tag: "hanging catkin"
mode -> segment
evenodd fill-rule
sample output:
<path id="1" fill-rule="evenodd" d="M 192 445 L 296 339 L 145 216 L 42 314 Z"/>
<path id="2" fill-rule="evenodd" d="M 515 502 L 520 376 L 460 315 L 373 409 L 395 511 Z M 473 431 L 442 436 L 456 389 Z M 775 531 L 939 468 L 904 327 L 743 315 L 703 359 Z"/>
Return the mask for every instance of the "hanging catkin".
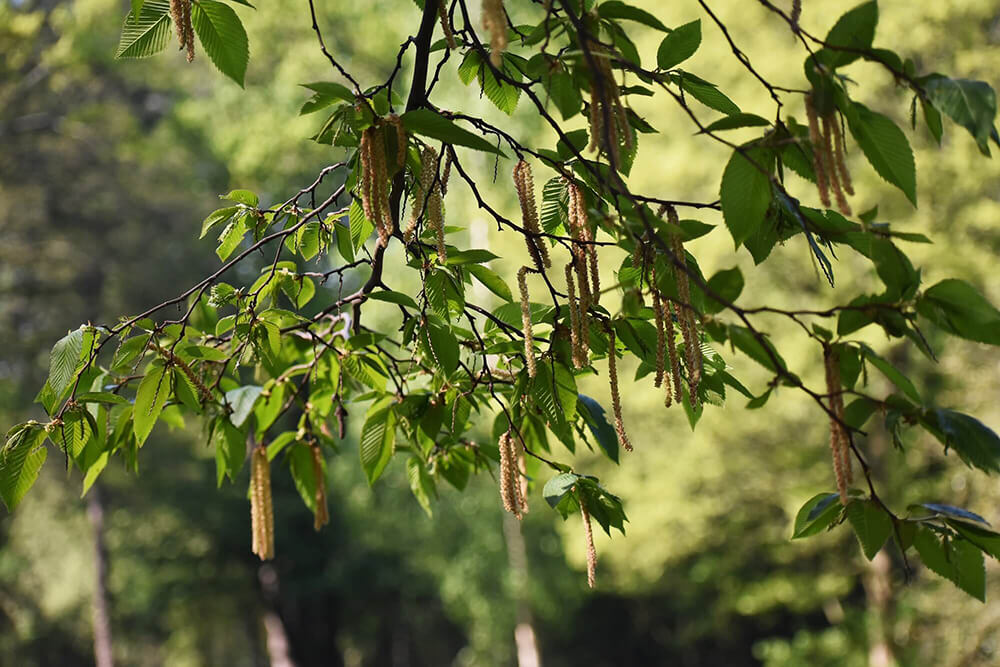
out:
<path id="1" fill-rule="evenodd" d="M 673 383 L 673 396 L 678 402 L 682 401 L 682 378 L 680 370 L 680 361 L 676 346 L 676 338 L 674 326 L 675 310 L 671 301 L 668 298 L 665 302 L 664 323 L 668 354 L 671 370 L 671 375 Z M 665 402 L 665 406 L 670 407 L 672 403 L 672 398 L 668 382 Z"/>
<path id="2" fill-rule="evenodd" d="M 569 262 L 565 268 L 565 277 L 567 285 L 567 297 L 570 314 L 570 325 L 572 358 L 575 368 L 580 369 L 587 365 L 586 354 L 583 348 L 580 327 L 580 320 L 579 305 L 575 292 L 573 263 Z"/>
<path id="3" fill-rule="evenodd" d="M 453 32 L 452 32 L 446 7 L 446 0 L 438 0 L 438 12 L 443 34 L 449 49 L 457 49 L 457 44 Z"/>
<path id="4" fill-rule="evenodd" d="M 588 585 L 591 589 L 595 586 L 596 580 L 596 574 L 597 558 L 591 522 L 591 517 L 581 494 L 578 498 L 583 522 L 586 548 L 587 571 Z"/>
<path id="5" fill-rule="evenodd" d="M 840 176 L 842 171 L 846 173 L 846 165 L 842 170 L 835 154 L 840 152 L 840 142 L 836 139 L 833 128 L 838 125 L 836 119 L 832 116 L 823 116 L 822 125 L 824 136 L 824 150 L 826 157 L 826 162 L 829 168 L 831 185 L 833 190 L 839 211 L 846 216 L 851 216 L 851 209 L 846 199 Z"/>
<path id="6" fill-rule="evenodd" d="M 587 270 L 587 252 L 585 246 L 580 242 L 586 237 L 584 230 L 587 226 L 585 203 L 581 190 L 576 184 L 571 182 L 567 185 L 568 193 L 568 220 L 572 237 L 574 241 L 572 248 L 573 263 L 576 270 L 580 297 L 581 322 L 583 327 L 587 329 L 587 312 L 592 304 L 596 303 L 596 297 L 594 292 L 591 288 L 590 279 Z"/>
<path id="7" fill-rule="evenodd" d="M 437 155 L 435 150 L 428 145 L 421 153 L 421 169 L 414 190 L 414 199 L 411 209 L 410 221 L 404 233 L 404 241 L 408 244 L 413 242 L 419 220 L 425 213 L 425 208 L 427 200 L 427 195 L 433 184 L 437 169 Z"/>
<path id="8" fill-rule="evenodd" d="M 613 412 L 615 420 L 615 428 L 619 441 L 627 451 L 632 451 L 633 448 L 625 430 L 623 422 L 616 359 L 616 346 L 615 335 L 613 327 L 608 326 L 607 330 L 609 335 L 608 350 L 609 378 L 612 401 Z"/>
<path id="9" fill-rule="evenodd" d="M 521 209 L 523 226 L 526 231 L 525 240 L 529 252 L 536 267 L 540 271 L 551 266 L 551 261 L 547 247 L 544 241 L 537 235 L 541 233 L 534 191 L 533 175 L 530 164 L 521 159 L 515 166 L 513 172 L 513 179 L 519 204 Z"/>
<path id="10" fill-rule="evenodd" d="M 407 140 L 406 131 L 401 119 L 398 115 L 393 113 L 387 117 L 388 122 L 395 128 L 397 141 L 396 162 L 398 168 L 403 168 L 406 162 Z"/>
<path id="11" fill-rule="evenodd" d="M 314 530 L 318 531 L 329 522 L 329 516 L 327 503 L 326 484 L 326 479 L 323 466 L 322 454 L 319 445 L 314 443 L 310 446 L 313 465 L 313 471 L 316 489 L 315 494 L 316 506 L 314 516 Z"/>
<path id="12" fill-rule="evenodd" d="M 482 0 L 482 23 L 484 28 L 490 35 L 490 44 L 491 48 L 490 59 L 492 65 L 497 68 L 501 67 L 503 53 L 507 46 L 507 23 L 502 0 Z"/>
<path id="13" fill-rule="evenodd" d="M 680 234 L 679 220 L 676 211 L 672 206 L 667 206 L 666 211 L 671 228 L 674 232 L 671 236 L 671 250 L 677 263 L 674 268 L 676 279 L 679 301 L 677 305 L 678 322 L 680 326 L 685 346 L 685 360 L 688 372 L 689 401 L 692 407 L 698 407 L 698 392 L 702 371 L 702 359 L 699 337 L 695 315 L 691 302 L 689 279 L 687 272 L 686 256 Z M 678 389 L 678 401 L 681 396 Z"/>
<path id="14" fill-rule="evenodd" d="M 834 152 L 833 160 L 840 177 L 842 185 L 846 194 L 852 196 L 855 194 L 852 183 L 851 177 L 845 162 L 846 146 L 844 135 L 841 125 L 835 118 L 831 122 L 832 140 Z"/>
<path id="15" fill-rule="evenodd" d="M 191 0 L 170 0 L 170 5 L 169 9 L 172 22 L 173 22 L 180 47 L 186 51 L 186 57 L 188 62 L 192 62 L 194 58 L 194 33 L 191 18 Z"/>
<path id="16" fill-rule="evenodd" d="M 384 147 L 379 130 L 373 126 L 362 131 L 360 146 L 361 172 L 361 191 L 362 207 L 366 217 L 375 227 L 382 245 L 386 245 L 393 231 L 393 224 L 388 202 L 387 183 L 388 179 Z"/>
<path id="17" fill-rule="evenodd" d="M 651 281 L 652 307 L 654 315 L 657 337 L 656 362 L 655 371 L 654 386 L 658 388 L 662 385 L 665 374 L 665 359 L 666 337 L 663 308 L 663 306 L 659 292 L 656 286 L 655 267 L 651 269 Z M 667 388 L 669 392 L 669 382 Z"/>
<path id="18" fill-rule="evenodd" d="M 268 560 L 274 557 L 274 523 L 269 464 L 266 449 L 262 444 L 253 449 L 251 456 L 251 487 L 250 491 L 251 507 L 252 539 L 252 552 L 262 560 Z"/>
<path id="19" fill-rule="evenodd" d="M 627 149 L 632 149 L 632 132 L 625 108 L 621 101 L 619 87 L 614 78 L 610 63 L 610 55 L 602 46 L 592 43 L 589 48 L 596 69 L 591 72 L 590 107 L 591 139 L 589 150 L 603 149 L 613 164 L 617 166 L 621 164 L 619 145 L 623 142 Z"/>
<path id="20" fill-rule="evenodd" d="M 518 272 L 517 279 L 520 293 L 520 297 L 525 353 L 525 361 L 529 377 L 534 378 L 536 374 L 536 362 L 534 351 L 530 304 L 528 290 L 526 280 L 526 275 L 529 269 L 523 266 Z"/>
<path id="21" fill-rule="evenodd" d="M 575 238 L 581 242 L 581 253 L 585 254 L 589 265 L 591 282 L 590 291 L 593 304 L 598 304 L 600 299 L 600 282 L 598 258 L 588 217 L 586 202 L 583 189 L 575 184 L 571 184 L 569 190 L 569 196 L 575 199 L 575 203 L 572 209 L 575 215 L 570 221 L 571 228 Z"/>
<path id="22" fill-rule="evenodd" d="M 812 146 L 814 171 L 816 175 L 817 185 L 821 201 L 824 207 L 829 207 L 831 203 L 829 193 L 829 184 L 824 155 L 824 142 L 820 131 L 819 122 L 811 94 L 805 96 L 805 105 L 809 128 L 810 142 Z"/>
<path id="23" fill-rule="evenodd" d="M 526 484 L 527 480 L 524 476 L 525 465 L 523 447 L 518 439 L 508 431 L 501 436 L 498 443 L 500 458 L 500 486 L 501 498 L 505 509 L 519 519 L 528 511 L 526 496 L 527 491 Z"/>
<path id="24" fill-rule="evenodd" d="M 845 506 L 848 502 L 847 490 L 848 480 L 848 471 L 845 467 L 845 462 L 850 465 L 849 453 L 847 451 L 847 435 L 842 425 L 843 417 L 842 393 L 837 356 L 830 347 L 825 347 L 824 354 L 825 377 L 831 415 L 830 420 L 830 444 L 837 487 L 841 502 Z"/>

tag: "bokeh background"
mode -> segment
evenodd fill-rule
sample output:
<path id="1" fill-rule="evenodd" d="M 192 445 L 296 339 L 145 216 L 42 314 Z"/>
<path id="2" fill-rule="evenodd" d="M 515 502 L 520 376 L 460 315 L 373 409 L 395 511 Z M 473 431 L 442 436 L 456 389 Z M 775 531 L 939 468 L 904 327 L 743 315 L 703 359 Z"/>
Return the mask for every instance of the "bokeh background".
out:
<path id="1" fill-rule="evenodd" d="M 492 478 L 480 475 L 463 494 L 444 488 L 429 520 L 411 496 L 403 466 L 394 462 L 373 490 L 363 482 L 353 432 L 329 465 L 331 523 L 319 534 L 285 474 L 275 474 L 278 558 L 264 567 L 252 556 L 244 480 L 216 489 L 213 459 L 197 423 L 156 430 L 143 449 L 138 477 L 111 464 L 92 493 L 80 498 L 81 479 L 52 456 L 37 485 L 14 515 L 0 514 L 0 665 L 93 665 L 92 604 L 108 601 L 116 662 L 123 665 L 494 665 L 527 664 L 562 665 L 991 665 L 1000 662 L 1000 579 L 995 561 L 987 562 L 988 602 L 980 603 L 921 568 L 905 581 L 900 555 L 890 548 L 868 564 L 847 527 L 801 542 L 789 541 L 794 513 L 812 494 L 832 488 L 824 417 L 799 393 L 782 391 L 761 411 L 746 411 L 740 398 L 707 410 L 695 433 L 680 410 L 664 411 L 649 378 L 634 383 L 624 368 L 625 419 L 637 448 L 619 467 L 581 451 L 574 462 L 625 498 L 628 537 L 598 538 L 598 586 L 586 589 L 580 520 L 561 521 L 534 489 L 531 512 L 520 526 L 504 517 Z M 196 242 L 200 221 L 231 187 L 256 189 L 264 203 L 283 199 L 340 156 L 307 140 L 319 118 L 295 115 L 307 93 L 297 83 L 337 79 L 316 48 L 302 0 L 278 0 L 238 10 L 250 34 L 252 55 L 245 91 L 217 73 L 203 55 L 190 66 L 173 49 L 147 62 L 112 60 L 127 3 L 120 0 L 0 0 L 0 426 L 44 416 L 31 399 L 44 380 L 51 343 L 83 321 L 109 322 L 173 295 L 217 264 L 211 241 Z M 921 124 L 908 133 L 917 156 L 920 209 L 914 209 L 852 152 L 856 211 L 876 205 L 895 228 L 931 235 L 934 245 L 906 247 L 928 285 L 949 276 L 965 278 L 1000 304 L 1000 167 L 979 155 L 970 136 L 952 126 L 939 149 Z M 919 69 L 1000 83 L 1000 8 L 994 0 L 883 2 L 876 43 L 913 58 Z M 936 500 L 966 507 L 1000 524 L 998 482 L 970 470 L 926 437 L 905 433 L 900 451 L 877 425 L 863 444 L 890 505 Z M 871 266 L 843 253 L 834 291 L 817 275 L 802 239 L 793 239 L 757 270 L 722 230 L 690 244 L 706 274 L 738 264 L 748 278 L 743 303 L 817 306 L 874 288 Z M 727 152 L 701 137 L 668 100 L 636 98 L 633 105 L 661 134 L 644 137 L 630 183 L 641 191 L 683 199 L 714 200 Z M 913 376 L 928 401 L 967 412 L 1000 429 L 1000 352 L 982 345 L 932 336 L 938 364 L 873 332 L 861 333 Z M 318 2 L 327 43 L 363 83 L 381 82 L 418 14 L 411 1 Z M 802 56 L 787 29 L 752 1 L 718 0 L 711 3 L 756 66 L 777 85 L 803 87 Z M 740 69 L 717 29 L 694 2 L 635 1 L 672 26 L 702 18 L 704 46 L 684 67 L 718 84 L 745 110 L 772 116 L 766 91 Z M 509 120 L 457 79 L 455 58 L 446 65 L 437 104 L 509 122 L 527 142 L 551 147 L 551 138 L 526 104 Z M 492 228 L 457 186 L 448 195 L 448 223 L 468 228 L 456 241 L 497 252 L 501 271 L 523 263 L 523 246 Z M 853 64 L 857 98 L 906 125 L 911 98 L 877 67 Z M 770 330 L 790 365 L 814 383 L 822 376 L 817 353 L 777 319 Z M 803 26 L 821 36 L 852 1 L 804 2 Z M 504 163 L 494 184 L 491 162 L 474 163 L 487 194 L 510 213 L 516 208 Z M 747 359 L 724 352 L 740 378 L 758 392 L 766 379 Z M 635 37 L 645 61 L 654 63 L 659 34 L 636 25 Z M 510 1 L 515 21 L 537 20 L 540 8 Z M 810 203 L 816 198 L 811 185 L 792 179 L 790 187 Z M 583 391 L 606 401 L 607 386 L 593 378 Z M 787 111 L 802 118 L 801 101 L 791 98 Z M 97 553 L 107 566 L 106 578 L 97 577 Z M 873 392 L 889 389 L 873 374 Z"/>

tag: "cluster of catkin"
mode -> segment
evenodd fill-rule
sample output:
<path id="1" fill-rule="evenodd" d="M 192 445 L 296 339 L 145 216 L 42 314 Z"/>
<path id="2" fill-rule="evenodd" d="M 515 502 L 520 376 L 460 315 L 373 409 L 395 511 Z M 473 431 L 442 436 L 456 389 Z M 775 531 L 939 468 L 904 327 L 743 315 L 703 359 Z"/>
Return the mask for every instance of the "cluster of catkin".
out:
<path id="1" fill-rule="evenodd" d="M 482 0 L 482 26 L 490 35 L 490 44 L 491 48 L 490 59 L 493 66 L 499 68 L 502 62 L 502 56 L 507 46 L 507 21 L 502 0 Z"/>
<path id="2" fill-rule="evenodd" d="M 854 195 L 851 177 L 846 165 L 845 158 L 846 147 L 844 133 L 835 112 L 818 117 L 812 94 L 808 94 L 805 99 L 806 110 L 813 153 L 813 164 L 821 202 L 827 208 L 831 207 L 830 190 L 832 189 L 839 211 L 846 216 L 851 215 L 851 209 L 845 195 Z"/>
<path id="3" fill-rule="evenodd" d="M 404 233 L 404 240 L 408 244 L 413 241 L 419 220 L 423 216 L 427 224 L 435 233 L 437 247 L 438 261 L 443 264 L 447 261 L 447 250 L 445 242 L 443 195 L 443 190 L 448 171 L 446 161 L 446 168 L 443 177 L 438 179 L 438 156 L 435 150 L 429 146 L 424 149 L 421 158 L 421 170 L 419 175 L 409 224 Z"/>
<path id="4" fill-rule="evenodd" d="M 379 237 L 379 244 L 386 245 L 395 229 L 390 209 L 388 187 L 389 178 L 386 160 L 386 153 L 381 131 L 374 125 L 362 131 L 360 143 L 361 179 L 361 197 L 363 210 L 366 218 L 374 224 Z"/>
<path id="5" fill-rule="evenodd" d="M 274 521 L 269 462 L 267 456 L 266 448 L 262 445 L 257 445 L 251 453 L 251 483 L 250 490 L 252 537 L 252 552 L 262 560 L 268 560 L 274 557 Z"/>
<path id="6" fill-rule="evenodd" d="M 547 246 L 540 235 L 541 231 L 535 197 L 533 175 L 530 164 L 521 159 L 515 166 L 513 172 L 513 179 L 521 211 L 526 246 L 536 268 L 541 271 L 552 266 Z"/>
<path id="7" fill-rule="evenodd" d="M 509 430 L 500 437 L 498 444 L 500 459 L 500 479 L 499 483 L 501 498 L 505 509 L 519 519 L 528 512 L 526 464 L 524 447 L 519 437 L 513 434 Z"/>
<path id="8" fill-rule="evenodd" d="M 598 258 L 588 217 L 586 201 L 583 189 L 575 183 L 569 183 L 567 187 L 568 197 L 568 222 L 573 241 L 571 262 L 565 268 L 570 313 L 571 339 L 574 367 L 583 369 L 589 362 L 589 320 L 588 313 L 590 306 L 598 304 L 600 297 L 600 282 Z M 579 291 L 579 299 L 576 294 L 576 287 Z"/>
<path id="9" fill-rule="evenodd" d="M 686 257 L 679 231 L 679 221 L 674 207 L 665 207 L 671 232 L 670 247 L 672 254 L 680 266 L 671 266 L 677 287 L 678 302 L 660 294 L 655 266 L 641 241 L 637 242 L 636 250 L 633 256 L 633 265 L 645 273 L 648 264 L 650 288 L 657 332 L 657 353 L 654 386 L 665 386 L 664 403 L 666 407 L 683 400 L 683 381 L 674 328 L 675 318 L 682 335 L 690 406 L 696 407 L 698 403 L 698 390 L 703 370 L 697 315 L 691 306 L 689 278 L 686 269 Z M 667 361 L 673 386 L 667 376 Z"/>
<path id="10" fill-rule="evenodd" d="M 170 0 L 170 16 L 175 28 L 176 35 L 181 49 L 186 50 L 186 57 L 188 62 L 192 62 L 195 54 L 194 47 L 194 34 L 191 17 L 191 0 Z"/>
<path id="11" fill-rule="evenodd" d="M 632 147 L 632 132 L 625 107 L 621 100 L 619 87 L 614 78 L 610 63 L 610 54 L 602 47 L 595 44 L 590 47 L 593 61 L 596 65 L 596 71 L 591 72 L 590 126 L 591 130 L 590 151 L 602 149 L 615 166 L 621 163 L 619 146 L 623 143 L 629 151 Z"/>
<path id="12" fill-rule="evenodd" d="M 850 440 L 844 424 L 844 407 L 838 357 L 833 348 L 828 346 L 824 350 L 825 376 L 831 416 L 830 421 L 830 439 L 834 470 L 838 492 L 842 504 L 846 505 L 848 501 L 847 490 L 848 486 L 852 481 L 853 474 L 850 456 Z"/>

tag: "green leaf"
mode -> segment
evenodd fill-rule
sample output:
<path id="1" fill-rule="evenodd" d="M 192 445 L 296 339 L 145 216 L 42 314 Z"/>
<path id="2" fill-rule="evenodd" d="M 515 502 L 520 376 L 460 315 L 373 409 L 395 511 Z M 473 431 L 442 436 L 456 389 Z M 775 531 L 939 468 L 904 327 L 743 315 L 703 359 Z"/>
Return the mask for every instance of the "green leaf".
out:
<path id="1" fill-rule="evenodd" d="M 947 519 L 946 523 L 965 539 L 974 544 L 985 553 L 996 559 L 1000 559 L 1000 534 L 990 529 L 961 520 L 955 520 Z"/>
<path id="2" fill-rule="evenodd" d="M 516 108 L 521 93 L 520 89 L 497 78 L 492 68 L 483 66 L 478 69 L 478 78 L 482 89 L 488 99 L 499 109 L 508 115 L 512 114 Z M 508 64 L 506 55 L 501 65 L 504 74 L 513 79 L 520 81 L 521 77 L 520 73 Z"/>
<path id="3" fill-rule="evenodd" d="M 583 394 L 579 394 L 577 410 L 590 430 L 598 444 L 608 457 L 615 463 L 619 463 L 619 444 L 616 431 L 607 419 L 605 410 L 596 400 Z"/>
<path id="4" fill-rule="evenodd" d="M 240 428 L 246 421 L 253 409 L 255 403 L 263 390 L 263 386 L 249 385 L 230 390 L 225 394 L 225 398 L 232 410 L 229 418 L 233 425 Z"/>
<path id="5" fill-rule="evenodd" d="M 513 302 L 513 297 L 511 291 L 502 278 L 496 273 L 490 269 L 479 264 L 470 264 L 466 268 L 482 285 L 501 298 L 509 302 Z"/>
<path id="6" fill-rule="evenodd" d="M 249 58 L 248 40 L 244 27 L 233 9 L 227 5 L 213 0 L 199 0 L 191 5 L 191 16 L 194 29 L 204 50 L 220 72 L 232 79 L 242 87 Z"/>
<path id="7" fill-rule="evenodd" d="M 847 517 L 855 531 L 864 553 L 868 560 L 872 560 L 887 540 L 892 530 L 892 522 L 885 510 L 870 500 L 853 500 L 847 505 L 846 512 Z"/>
<path id="8" fill-rule="evenodd" d="M 771 190 L 769 176 L 772 160 L 771 152 L 760 148 L 743 146 L 746 157 L 738 151 L 734 151 L 723 173 L 720 190 L 720 201 L 726 225 L 734 239 L 736 247 L 740 245 L 754 234 L 763 222 L 771 201 Z"/>
<path id="9" fill-rule="evenodd" d="M 556 508 L 571 491 L 581 477 L 573 473 L 561 473 L 548 481 L 543 488 L 543 496 L 551 507 Z"/>
<path id="10" fill-rule="evenodd" d="M 729 326 L 729 337 L 733 346 L 766 368 L 774 372 L 787 369 L 786 363 L 771 343 L 765 336 L 763 344 L 749 329 L 737 326 Z"/>
<path id="11" fill-rule="evenodd" d="M 707 283 L 711 290 L 730 303 L 734 302 L 739 296 L 744 286 L 744 279 L 738 267 L 717 272 Z M 717 313 L 724 309 L 725 305 L 706 294 L 704 311 L 708 313 Z"/>
<path id="12" fill-rule="evenodd" d="M 468 250 L 458 250 L 448 253 L 447 266 L 457 265 L 479 264 L 491 261 L 499 257 L 493 253 L 484 249 L 470 249 Z"/>
<path id="13" fill-rule="evenodd" d="M 227 477 L 233 482 L 240 470 L 246 458 L 246 436 L 229 422 L 223 419 L 219 419 L 214 434 L 215 452 L 217 475 L 217 486 L 221 487 L 222 481 Z"/>
<path id="14" fill-rule="evenodd" d="M 950 517 L 957 518 L 961 520 L 976 522 L 988 527 L 989 523 L 981 516 L 968 510 L 944 504 L 932 503 L 922 503 L 914 507 L 927 509 L 935 514 Z"/>
<path id="15" fill-rule="evenodd" d="M 465 146 L 473 149 L 496 154 L 502 157 L 507 157 L 501 150 L 480 136 L 472 133 L 459 126 L 452 121 L 428 109 L 416 109 L 405 113 L 402 117 L 403 125 L 409 131 L 427 137 L 455 145 Z"/>
<path id="16" fill-rule="evenodd" d="M 703 104 L 708 107 L 729 115 L 741 113 L 740 108 L 713 84 L 694 75 L 678 69 L 676 80 L 686 94 L 690 95 Z"/>
<path id="17" fill-rule="evenodd" d="M 889 362 L 875 353 L 870 347 L 862 344 L 861 348 L 866 359 L 882 372 L 895 386 L 902 390 L 905 395 L 919 405 L 923 402 L 911 380 L 905 376 Z"/>
<path id="18" fill-rule="evenodd" d="M 236 202 L 251 208 L 256 208 L 259 203 L 259 198 L 254 192 L 243 189 L 235 189 L 224 195 L 220 195 L 220 199 Z"/>
<path id="19" fill-rule="evenodd" d="M 138 447 L 142 445 L 149 435 L 159 416 L 170 392 L 170 384 L 169 377 L 165 375 L 165 366 L 161 363 L 153 363 L 148 370 L 140 383 L 136 396 L 133 412 L 134 422 L 134 431 Z"/>
<path id="20" fill-rule="evenodd" d="M 765 126 L 770 126 L 772 122 L 755 114 L 741 112 L 730 115 L 720 119 L 706 126 L 703 132 L 707 133 L 748 127 Z"/>
<path id="21" fill-rule="evenodd" d="M 245 210 L 239 206 L 223 207 L 215 211 L 205 218 L 202 224 L 201 234 L 198 238 L 203 238 L 213 227 L 224 222 L 229 222 L 235 216 Z"/>
<path id="22" fill-rule="evenodd" d="M 353 102 L 355 97 L 351 90 L 341 84 L 332 82 L 316 82 L 300 85 L 314 91 L 314 95 L 304 103 L 300 110 L 299 115 L 305 115 L 326 108 L 338 102 Z"/>
<path id="23" fill-rule="evenodd" d="M 217 255 L 221 261 L 225 261 L 241 243 L 247 231 L 246 221 L 245 217 L 234 217 L 225 228 L 219 237 L 219 244 L 216 250 Z"/>
<path id="24" fill-rule="evenodd" d="M 100 403 L 126 405 L 130 402 L 122 396 L 109 392 L 86 392 L 77 395 L 76 400 L 81 403 Z"/>
<path id="25" fill-rule="evenodd" d="M 579 113 L 583 102 L 581 93 L 570 74 L 563 71 L 554 73 L 546 79 L 548 85 L 547 89 L 551 98 L 559 110 L 563 120 L 567 120 Z"/>
<path id="26" fill-rule="evenodd" d="M 916 305 L 918 313 L 949 333 L 971 340 L 1000 346 L 1000 312 L 990 303 L 969 283 L 956 279 L 946 279 L 927 289 L 921 296 Z"/>
<path id="27" fill-rule="evenodd" d="M 34 483 L 47 456 L 47 450 L 43 445 L 46 431 L 36 424 L 25 424 L 9 433 L 8 438 L 0 454 L 0 496 L 10 512 L 14 510 Z"/>
<path id="28" fill-rule="evenodd" d="M 423 330 L 424 334 L 424 342 L 431 357 L 441 368 L 446 376 L 451 376 L 457 369 L 460 361 L 458 340 L 449 327 L 429 321 Z"/>
<path id="29" fill-rule="evenodd" d="M 381 475 L 392 456 L 394 452 L 395 434 L 395 414 L 393 410 L 394 398 L 389 397 L 375 403 L 369 410 L 361 432 L 360 445 L 360 453 L 361 465 L 371 486 Z"/>
<path id="30" fill-rule="evenodd" d="M 57 397 L 61 396 L 73 380 L 77 371 L 82 353 L 84 334 L 86 327 L 82 327 L 70 332 L 55 344 L 50 353 L 49 374 L 48 383 Z M 91 351 L 87 350 L 88 356 Z"/>
<path id="31" fill-rule="evenodd" d="M 1000 472 L 1000 438 L 995 432 L 978 420 L 968 415 L 943 408 L 925 410 L 920 417 L 920 423 L 947 447 L 953 448 L 964 462 L 987 472 Z"/>
<path id="32" fill-rule="evenodd" d="M 878 9 L 877 2 L 873 0 L 862 4 L 847 12 L 840 18 L 827 35 L 825 42 L 832 46 L 863 50 L 871 48 L 878 19 Z M 835 68 L 849 64 L 861 57 L 860 53 L 825 48 L 817 55 L 828 67 Z"/>
<path id="33" fill-rule="evenodd" d="M 315 465 L 311 446 L 303 443 L 296 443 L 289 452 L 290 471 L 296 488 L 306 507 L 315 514 L 317 507 L 317 478 L 315 472 Z M 326 474 L 325 459 L 321 458 L 322 474 Z"/>
<path id="34" fill-rule="evenodd" d="M 900 189 L 916 207 L 916 178 L 914 158 L 909 143 L 901 129 L 889 118 L 871 110 L 862 104 L 853 101 L 846 115 L 849 129 L 868 160 L 880 176 Z"/>
<path id="35" fill-rule="evenodd" d="M 659 69 L 668 70 L 673 68 L 693 55 L 699 47 L 701 42 L 701 29 L 700 18 L 674 29 L 662 40 L 657 52 L 657 62 Z"/>
<path id="36" fill-rule="evenodd" d="M 997 109 L 996 96 L 994 90 L 986 82 L 963 79 L 953 79 L 937 74 L 932 74 L 923 81 L 924 89 L 931 104 L 958 124 L 966 128 L 975 139 L 980 150 L 984 155 L 989 155 L 988 141 L 994 129 L 994 121 Z M 938 122 L 936 136 L 940 138 L 940 118 Z M 928 126 L 934 131 L 930 117 L 928 117 Z M 927 106 L 924 110 L 927 117 Z"/>
<path id="37" fill-rule="evenodd" d="M 622 19 L 631 20 L 661 31 L 668 32 L 669 30 L 662 22 L 653 15 L 646 11 L 632 6 L 618 0 L 610 0 L 600 4 L 597 9 L 599 16 L 605 19 Z"/>
<path id="38" fill-rule="evenodd" d="M 434 481 L 426 469 L 426 467 L 420 459 L 414 456 L 407 460 L 407 474 L 411 490 L 418 502 L 430 519 L 433 518 L 433 512 L 430 501 L 431 496 L 435 494 L 435 488 Z"/>
<path id="39" fill-rule="evenodd" d="M 368 295 L 369 299 L 397 304 L 417 310 L 419 310 L 417 303 L 409 296 L 400 292 L 388 291 L 374 292 Z"/>
<path id="40" fill-rule="evenodd" d="M 843 508 L 839 501 L 839 493 L 820 493 L 813 497 L 802 506 L 796 515 L 792 539 L 798 539 L 808 537 L 817 534 L 832 524 L 840 515 Z"/>
<path id="41" fill-rule="evenodd" d="M 960 588 L 981 601 L 985 601 L 985 566 L 982 552 L 972 544 L 962 539 L 942 541 L 930 528 L 918 526 L 914 535 L 913 543 L 924 565 L 937 574 L 952 581 Z"/>
<path id="42" fill-rule="evenodd" d="M 114 58 L 143 58 L 152 56 L 164 49 L 170 37 L 169 2 L 158 0 L 146 0 L 142 5 L 136 19 L 135 6 L 125 19 L 117 52 Z"/>

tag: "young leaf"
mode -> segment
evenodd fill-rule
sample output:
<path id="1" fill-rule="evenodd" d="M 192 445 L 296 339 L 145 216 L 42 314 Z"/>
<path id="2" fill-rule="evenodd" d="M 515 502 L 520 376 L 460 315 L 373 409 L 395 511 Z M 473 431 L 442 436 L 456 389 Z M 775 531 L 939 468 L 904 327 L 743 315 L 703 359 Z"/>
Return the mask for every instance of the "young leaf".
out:
<path id="1" fill-rule="evenodd" d="M 411 490 L 418 502 L 429 518 L 433 518 L 433 511 L 431 505 L 431 496 L 435 494 L 435 488 L 434 481 L 430 474 L 427 472 L 426 467 L 420 459 L 415 456 L 407 460 L 407 474 Z"/>
<path id="2" fill-rule="evenodd" d="M 608 422 L 605 409 L 594 399 L 583 394 L 579 394 L 577 410 L 590 430 L 600 447 L 613 462 L 619 463 L 619 444 L 614 427 Z"/>
<path id="3" fill-rule="evenodd" d="M 136 19 L 135 6 L 125 19 L 117 52 L 114 58 L 143 58 L 152 56 L 164 49 L 170 37 L 169 2 L 160 0 L 147 0 L 142 4 Z"/>
<path id="4" fill-rule="evenodd" d="M 381 475 L 392 456 L 394 452 L 395 434 L 395 414 L 392 407 L 394 398 L 389 397 L 373 404 L 368 413 L 362 429 L 360 441 L 360 453 L 361 465 L 371 486 Z"/>
<path id="5" fill-rule="evenodd" d="M 213 0 L 199 0 L 191 5 L 191 16 L 194 29 L 204 50 L 215 65 L 221 72 L 243 87 L 249 56 L 248 40 L 244 27 L 233 9 L 227 5 Z"/>
<path id="6" fill-rule="evenodd" d="M 233 425 L 237 427 L 241 427 L 249 416 L 257 399 L 263 390 L 263 386 L 249 385 L 230 390 L 225 394 L 225 398 L 232 410 L 229 418 Z"/>
<path id="7" fill-rule="evenodd" d="M 9 511 L 13 511 L 36 480 L 40 469 L 47 457 L 47 449 L 42 445 L 46 432 L 37 424 L 25 424 L 9 433 L 8 438 L 0 454 L 0 496 Z"/>
<path id="8" fill-rule="evenodd" d="M 48 383 L 57 397 L 62 395 L 74 378 L 81 358 L 85 327 L 80 327 L 66 335 L 55 344 L 50 352 L 49 375 Z"/>
<path id="9" fill-rule="evenodd" d="M 136 396 L 133 412 L 134 418 L 134 431 L 138 447 L 142 445 L 149 435 L 159 416 L 170 392 L 170 383 L 169 376 L 165 375 L 165 366 L 161 363 L 153 363 L 148 370 L 140 383 Z"/>
<path id="10" fill-rule="evenodd" d="M 659 69 L 668 70 L 673 68 L 693 55 L 701 44 L 701 29 L 700 18 L 672 30 L 662 41 L 657 52 L 657 62 Z"/>
<path id="11" fill-rule="evenodd" d="M 828 66 L 834 69 L 848 64 L 860 58 L 861 54 L 855 51 L 871 48 L 878 20 L 878 8 L 876 0 L 872 0 L 856 7 L 842 15 L 827 35 L 825 42 L 832 47 L 841 47 L 848 50 L 838 50 L 834 48 L 825 48 L 816 55 Z"/>
<path id="12" fill-rule="evenodd" d="M 947 409 L 937 408 L 924 411 L 920 417 L 920 423 L 947 447 L 953 448 L 964 462 L 987 472 L 1000 472 L 1000 437 L 992 430 L 978 420 L 968 415 Z"/>
<path id="13" fill-rule="evenodd" d="M 509 288 L 500 276 L 490 269 L 479 264 L 470 264 L 466 268 L 481 284 L 505 301 L 512 302 L 513 298 L 512 294 Z"/>
<path id="14" fill-rule="evenodd" d="M 597 9 L 599 16 L 606 19 L 613 19 L 617 18 L 631 20 L 664 32 L 669 32 L 669 29 L 658 19 L 653 15 L 641 9 L 632 6 L 618 0 L 610 0 L 600 4 Z"/>

